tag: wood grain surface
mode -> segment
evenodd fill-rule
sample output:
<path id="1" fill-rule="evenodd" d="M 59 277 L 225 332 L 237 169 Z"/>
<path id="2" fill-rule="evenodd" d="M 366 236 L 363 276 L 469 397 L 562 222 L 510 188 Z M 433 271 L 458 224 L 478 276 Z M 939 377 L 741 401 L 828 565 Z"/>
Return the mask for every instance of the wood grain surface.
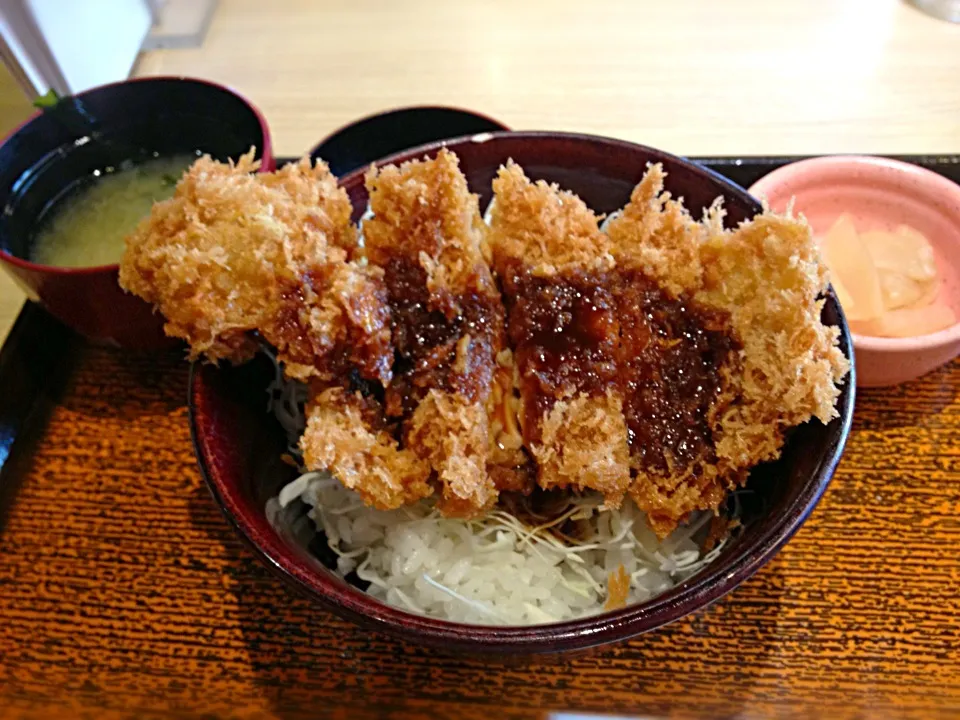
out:
<path id="1" fill-rule="evenodd" d="M 191 448 L 185 403 L 187 366 L 177 354 L 152 359 L 81 345 L 71 355 L 73 369 L 33 447 L 18 444 L 4 471 L 0 546 L 0 717 L 455 718 L 459 720 L 542 717 L 551 709 L 687 718 L 852 717 L 863 718 L 960 717 L 960 362 L 899 389 L 861 391 L 851 440 L 837 476 L 810 520 L 770 565 L 715 606 L 655 633 L 585 654 L 504 661 L 450 656 L 363 632 L 315 607 L 268 574 L 235 536 L 202 483 Z"/>

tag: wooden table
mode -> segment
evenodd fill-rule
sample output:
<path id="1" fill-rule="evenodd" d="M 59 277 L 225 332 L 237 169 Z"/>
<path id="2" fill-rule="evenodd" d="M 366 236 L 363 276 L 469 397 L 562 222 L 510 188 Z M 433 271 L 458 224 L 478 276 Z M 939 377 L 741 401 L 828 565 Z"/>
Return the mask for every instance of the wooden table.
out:
<path id="1" fill-rule="evenodd" d="M 202 485 L 191 450 L 184 406 L 186 368 L 179 357 L 144 358 L 71 344 L 63 388 L 41 383 L 53 406 L 34 444 L 18 444 L 7 466 L 18 483 L 0 486 L 0 717 L 192 717 L 536 717 L 551 709 L 630 713 L 654 717 L 960 717 L 960 362 L 897 390 L 862 391 L 848 451 L 830 489 L 808 523 L 771 564 L 716 606 L 653 634 L 590 654 L 520 660 L 452 657 L 363 632 L 309 604 L 268 575 L 233 534 Z M 480 108 L 514 126 L 575 129 L 626 137 L 687 154 L 960 152 L 960 28 L 932 20 L 893 0 L 841 0 L 638 3 L 404 2 L 222 2 L 204 49 L 150 54 L 140 61 L 140 74 L 189 73 L 226 81 L 260 103 L 272 125 L 279 154 L 297 154 L 343 122 L 378 109 L 416 102 L 439 102 Z M 16 293 L 0 283 L 0 321 L 20 304 Z"/>
<path id="2" fill-rule="evenodd" d="M 960 427 L 960 361 L 898 390 L 862 391 L 847 452 L 829 490 L 809 520 L 772 563 L 715 606 L 639 639 L 577 656 L 517 659 L 455 657 L 363 632 L 295 595 L 255 560 L 223 518 L 199 476 L 190 443 L 185 403 L 186 365 L 177 353 L 157 359 L 74 345 L 64 352 L 65 372 L 44 372 L 42 392 L 54 405 L 38 441 L 17 446 L 0 483 L 0 717 L 122 717 L 453 718 L 460 720 L 541 717 L 547 709 L 632 713 L 649 717 L 718 718 L 826 717 L 883 718 L 960 717 Z"/>

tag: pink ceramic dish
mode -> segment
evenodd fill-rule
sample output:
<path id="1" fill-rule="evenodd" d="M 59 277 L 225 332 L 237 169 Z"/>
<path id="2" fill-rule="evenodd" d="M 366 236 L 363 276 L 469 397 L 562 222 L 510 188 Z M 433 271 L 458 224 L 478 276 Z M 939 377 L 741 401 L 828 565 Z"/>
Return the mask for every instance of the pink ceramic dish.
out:
<path id="1" fill-rule="evenodd" d="M 773 557 L 807 518 L 829 483 L 845 445 L 853 413 L 855 391 L 852 377 L 843 385 L 837 407 L 840 416 L 827 425 L 814 421 L 792 430 L 779 460 L 753 469 L 742 505 L 743 532 L 731 541 L 713 563 L 664 594 L 649 601 L 591 617 L 562 623 L 524 627 L 492 627 L 461 624 L 417 615 L 382 603 L 334 574 L 323 562 L 324 545 L 307 550 L 270 525 L 265 510 L 266 502 L 297 474 L 280 459 L 287 442 L 277 420 L 265 410 L 266 387 L 275 374 L 272 363 L 262 358 L 240 367 L 193 365 L 189 393 L 191 431 L 202 474 L 227 519 L 269 569 L 323 606 L 369 629 L 391 633 L 415 643 L 468 652 L 521 653 L 572 650 L 618 641 L 659 627 L 705 607 L 742 583 Z M 515 132 L 461 138 L 409 150 L 376 163 L 397 162 L 435 154 L 443 144 L 457 153 L 471 189 L 480 194 L 483 208 L 491 198 L 491 181 L 502 163 L 512 157 L 534 178 L 555 182 L 578 193 L 595 211 L 609 213 L 624 205 L 649 162 L 662 162 L 668 172 L 667 187 L 698 213 L 719 195 L 724 195 L 731 225 L 759 213 L 761 206 L 742 189 L 706 168 L 648 147 L 597 137 L 558 133 Z M 368 204 L 362 168 L 341 180 L 351 199 L 356 222 Z M 824 322 L 841 327 L 841 351 L 850 358 L 851 348 L 846 323 L 835 299 L 828 296 L 823 312 Z"/>
<path id="2" fill-rule="evenodd" d="M 783 211 L 793 197 L 795 211 L 805 214 L 815 233 L 825 233 L 839 215 L 846 212 L 853 216 L 858 229 L 892 229 L 901 224 L 909 225 L 926 235 L 933 247 L 942 281 L 938 301 L 950 307 L 960 317 L 960 185 L 926 169 L 892 159 L 864 156 L 829 156 L 799 161 L 777 169 L 759 180 L 749 189 L 752 194 L 766 199 L 774 210 Z M 853 334 L 857 365 L 857 381 L 859 386 L 889 386 L 913 380 L 960 355 L 960 327 L 959 323 L 939 332 L 911 338 L 883 338 Z"/>
<path id="3" fill-rule="evenodd" d="M 118 264 L 70 269 L 31 262 L 31 248 L 37 229 L 49 207 L 58 199 L 89 179 L 92 172 L 130 158 L 129 153 L 172 155 L 202 151 L 222 160 L 237 157 L 255 145 L 265 171 L 274 168 L 267 122 L 257 108 L 232 90 L 206 81 L 177 78 L 147 78 L 98 87 L 71 98 L 64 98 L 54 110 L 36 114 L 0 144 L 0 264 L 27 294 L 66 325 L 93 341 L 136 349 L 152 349 L 173 343 L 163 335 L 162 320 L 145 301 L 126 293 L 118 286 Z"/>

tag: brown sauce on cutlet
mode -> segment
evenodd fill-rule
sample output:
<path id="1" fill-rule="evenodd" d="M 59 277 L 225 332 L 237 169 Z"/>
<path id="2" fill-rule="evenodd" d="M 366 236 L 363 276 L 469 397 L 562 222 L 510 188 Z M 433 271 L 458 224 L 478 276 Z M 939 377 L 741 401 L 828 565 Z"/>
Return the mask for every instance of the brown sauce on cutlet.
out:
<path id="1" fill-rule="evenodd" d="M 707 308 L 686 297 L 675 298 L 639 271 L 617 270 L 606 273 L 573 272 L 561 277 L 535 277 L 519 268 L 502 277 L 511 301 L 507 334 L 516 351 L 526 418 L 527 441 L 536 441 L 540 420 L 557 400 L 579 393 L 597 397 L 612 389 L 622 397 L 631 453 L 640 468 L 667 472 L 669 459 L 674 470 L 713 456 L 713 441 L 707 418 L 708 410 L 722 392 L 721 366 L 733 360 L 740 347 L 727 312 Z"/>
<path id="2" fill-rule="evenodd" d="M 316 268 L 307 273 L 298 281 L 280 280 L 279 300 L 270 324 L 260 335 L 269 334 L 273 344 L 281 347 L 287 361 L 315 367 L 322 377 L 332 379 L 358 372 L 363 378 L 378 382 L 389 377 L 392 355 L 389 334 L 381 331 L 389 327 L 390 318 L 386 303 L 386 291 L 381 287 L 377 287 L 363 297 L 352 300 L 366 304 L 362 311 L 369 324 L 364 330 L 350 325 L 346 329 L 348 335 L 345 341 L 339 341 L 332 347 L 323 343 L 323 338 L 304 322 L 304 315 L 309 312 L 308 291 L 319 297 L 328 291 L 331 282 L 328 268 Z"/>
<path id="3" fill-rule="evenodd" d="M 280 301 L 277 305 L 271 325 L 267 330 L 272 334 L 276 345 L 285 344 L 284 349 L 290 360 L 306 365 L 314 365 L 316 361 L 313 344 L 309 341 L 309 334 L 301 322 L 301 313 L 306 306 L 306 293 L 302 283 L 290 281 L 281 282 Z"/>
<path id="4" fill-rule="evenodd" d="M 522 495 L 530 494 L 536 486 L 536 466 L 532 460 L 524 455 L 524 463 L 514 466 L 508 466 L 489 463 L 487 469 L 498 491 L 514 493 Z"/>
<path id="5" fill-rule="evenodd" d="M 386 392 L 386 411 L 389 416 L 409 416 L 430 389 L 458 393 L 471 403 L 486 396 L 493 380 L 496 353 L 502 345 L 503 311 L 499 298 L 477 287 L 475 291 L 451 298 L 446 304 L 448 312 L 430 308 L 425 271 L 404 258 L 393 258 L 383 266 L 392 310 L 392 334 L 395 351 L 394 378 Z M 469 336 L 470 346 L 463 362 L 458 363 L 458 345 L 465 336 Z"/>
<path id="6" fill-rule="evenodd" d="M 729 313 L 705 307 L 689 298 L 673 298 L 640 273 L 626 275 L 620 299 L 622 334 L 621 358 L 625 368 L 623 373 L 624 407 L 632 453 L 642 468 L 667 471 L 667 449 L 677 467 L 683 468 L 700 459 L 713 459 L 713 438 L 708 422 L 708 411 L 723 393 L 722 367 L 737 358 L 741 345 L 734 332 Z"/>

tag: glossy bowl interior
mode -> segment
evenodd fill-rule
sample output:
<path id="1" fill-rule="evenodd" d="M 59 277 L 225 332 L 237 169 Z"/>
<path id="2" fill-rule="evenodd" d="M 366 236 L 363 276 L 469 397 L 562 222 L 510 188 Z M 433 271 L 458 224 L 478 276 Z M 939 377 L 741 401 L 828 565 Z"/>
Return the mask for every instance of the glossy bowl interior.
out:
<path id="1" fill-rule="evenodd" d="M 744 497 L 745 531 L 729 544 L 715 562 L 674 589 L 646 603 L 576 621 L 529 627 L 485 627 L 460 624 L 418 616 L 379 602 L 337 577 L 315 556 L 272 528 L 266 516 L 264 506 L 296 472 L 279 460 L 285 441 L 276 420 L 265 412 L 265 389 L 273 374 L 272 364 L 263 359 L 239 368 L 193 366 L 189 395 L 192 433 L 203 476 L 228 519 L 268 567 L 325 606 L 367 628 L 390 632 L 414 642 L 470 652 L 522 653 L 579 649 L 620 640 L 654 629 L 708 605 L 743 582 L 772 557 L 804 521 L 825 490 L 843 450 L 852 417 L 854 398 L 852 383 L 845 384 L 837 407 L 841 416 L 827 425 L 815 421 L 793 430 L 779 462 L 756 468 L 748 481 L 755 493 Z M 597 211 L 609 212 L 623 206 L 649 162 L 662 162 L 668 171 L 667 188 L 683 197 L 696 214 L 719 194 L 725 196 L 731 223 L 750 218 L 760 207 L 745 191 L 708 170 L 650 148 L 595 137 L 549 133 L 503 133 L 481 142 L 466 138 L 446 143 L 457 154 L 472 189 L 486 202 L 490 196 L 490 182 L 501 163 L 512 157 L 533 177 L 554 181 L 576 192 Z M 840 326 L 843 353 L 850 357 L 850 341 L 844 317 L 833 297 L 827 298 L 823 320 Z M 361 172 L 342 179 L 350 195 L 356 220 L 367 205 Z M 436 152 L 437 144 L 386 159 L 395 162 Z"/>
<path id="2" fill-rule="evenodd" d="M 938 302 L 950 307 L 960 318 L 960 185 L 924 168 L 887 158 L 867 156 L 825 156 L 795 162 L 773 171 L 752 185 L 749 192 L 766 198 L 773 210 L 783 211 L 792 200 L 795 210 L 805 215 L 816 233 L 826 233 L 840 214 L 850 213 L 858 230 L 892 230 L 902 224 L 910 225 L 925 235 L 932 245 L 941 278 Z M 922 336 L 902 338 L 881 338 L 854 333 L 852 337 L 857 358 L 858 384 L 862 386 L 886 386 L 900 384 L 925 374 L 960 354 L 960 327 L 960 323 L 941 331 Z"/>
<path id="3" fill-rule="evenodd" d="M 0 144 L 0 252 L 0 262 L 26 292 L 66 324 L 92 340 L 136 348 L 148 348 L 170 343 L 162 334 L 162 321 L 144 301 L 123 292 L 117 284 L 118 265 L 77 268 L 62 268 L 30 262 L 31 247 L 42 218 L 54 203 L 88 180 L 93 172 L 129 159 L 130 154 L 169 156 L 199 151 L 223 160 L 236 157 L 255 145 L 266 169 L 273 165 L 268 127 L 257 108 L 231 90 L 208 82 L 178 78 L 138 79 L 97 88 L 76 96 L 83 111 L 93 118 L 98 133 L 91 138 L 86 124 L 72 112 L 64 116 L 57 111 L 36 114 Z"/>
<path id="4" fill-rule="evenodd" d="M 363 118 L 344 126 L 327 137 L 311 150 L 310 157 L 322 159 L 327 162 L 332 172 L 339 177 L 382 158 L 405 149 L 451 138 L 482 133 L 509 130 L 506 126 L 493 118 L 471 111 L 457 108 L 434 106 L 418 106 L 397 109 Z"/>

